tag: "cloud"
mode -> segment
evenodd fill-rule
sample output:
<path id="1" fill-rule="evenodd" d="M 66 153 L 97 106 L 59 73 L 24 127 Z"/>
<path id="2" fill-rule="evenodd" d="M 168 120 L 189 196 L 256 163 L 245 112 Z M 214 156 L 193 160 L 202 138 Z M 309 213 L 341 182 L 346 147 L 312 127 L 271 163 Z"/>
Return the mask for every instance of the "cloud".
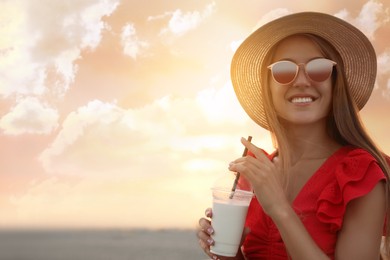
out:
<path id="1" fill-rule="evenodd" d="M 386 50 L 388 51 L 385 51 L 379 55 L 377 60 L 378 64 L 378 71 L 377 75 L 378 77 L 377 82 L 383 82 L 384 88 L 381 88 L 382 92 L 382 95 L 387 98 L 390 98 L 390 50 Z"/>
<path id="2" fill-rule="evenodd" d="M 390 48 L 389 50 L 384 52 L 379 55 L 377 60 L 378 62 L 378 75 L 390 74 Z"/>
<path id="3" fill-rule="evenodd" d="M 384 8 L 383 4 L 374 0 L 370 0 L 363 6 L 359 14 L 356 18 L 352 18 L 348 10 L 344 9 L 334 15 L 349 22 L 353 24 L 357 27 L 371 40 L 375 40 L 375 33 L 378 28 L 385 23 L 389 22 L 389 10 Z"/>
<path id="4" fill-rule="evenodd" d="M 174 36 L 178 37 L 183 35 L 189 31 L 193 30 L 199 26 L 203 21 L 203 20 L 207 18 L 214 12 L 215 8 L 215 1 L 206 6 L 202 12 L 196 11 L 184 13 L 179 9 L 169 13 L 162 15 L 148 18 L 149 22 L 157 19 L 161 19 L 166 17 L 170 17 L 167 27 L 163 28 L 160 33 L 160 35 L 165 36 Z"/>
<path id="5" fill-rule="evenodd" d="M 390 12 L 388 8 L 384 6 L 384 4 L 378 1 L 371 0 L 364 4 L 358 16 L 353 18 L 348 10 L 344 9 L 334 15 L 349 22 L 354 25 L 362 31 L 371 41 L 375 41 L 375 34 L 378 29 L 384 26 L 389 23 L 390 19 L 389 12 Z M 377 59 L 378 65 L 377 79 L 376 81 L 375 88 L 380 90 L 383 96 L 387 98 L 390 97 L 390 68 L 389 70 L 390 62 L 390 54 L 388 50 L 386 50 L 380 54 Z"/>
<path id="6" fill-rule="evenodd" d="M 248 130 L 249 120 L 240 107 L 234 95 L 233 90 L 230 83 L 223 87 L 207 89 L 199 93 L 195 99 L 186 99 L 167 96 L 137 109 L 122 109 L 114 103 L 105 103 L 98 100 L 92 101 L 69 115 L 64 121 L 60 132 L 51 145 L 41 154 L 40 159 L 46 171 L 52 174 L 110 177 L 131 175 L 135 178 L 145 178 L 158 173 L 159 176 L 169 175 L 176 171 L 191 159 L 205 159 L 216 158 L 226 160 L 223 156 L 213 154 L 217 151 L 225 151 L 225 156 L 229 154 L 241 154 L 232 150 L 241 148 L 238 134 L 244 129 Z"/>
<path id="7" fill-rule="evenodd" d="M 65 3 L 58 1 L 45 0 L 41 1 L 35 0 L 28 1 L 16 0 L 1 2 L 1 23 L 5 25 L 0 27 L 0 34 L 2 35 L 1 52 L 0 68 L 1 72 L 0 95 L 6 97 L 12 94 L 25 95 L 41 95 L 49 91 L 60 96 L 64 94 L 73 82 L 77 68 L 74 63 L 79 58 L 83 50 L 96 48 L 101 40 L 101 34 L 107 25 L 102 21 L 103 17 L 111 14 L 119 4 L 119 0 L 87 0 Z"/>
<path id="8" fill-rule="evenodd" d="M 11 202 L 17 211 L 17 218 L 9 222 L 22 224 L 29 223 L 34 225 L 123 226 L 154 228 L 165 227 L 177 227 L 190 228 L 195 227 L 198 215 L 193 212 L 203 212 L 206 207 L 210 205 L 210 188 L 216 179 L 227 172 L 227 163 L 240 156 L 243 148 L 239 141 L 240 137 L 253 132 L 256 144 L 269 142 L 266 131 L 254 126 L 240 107 L 230 84 L 226 84 L 222 87 L 210 87 L 201 91 L 193 98 L 181 98 L 166 96 L 142 107 L 131 109 L 123 109 L 116 104 L 94 100 L 74 111 L 65 119 L 57 136 L 45 151 L 41 153 L 39 159 L 48 175 L 47 179 L 39 182 L 33 183 L 25 194 L 13 197 Z M 176 218 L 169 217 L 179 203 L 181 209 Z M 79 178 L 77 182 L 66 182 L 66 177 Z M 181 205 L 185 197 L 186 203 Z M 106 211 L 109 204 L 110 210 Z"/>
<path id="9" fill-rule="evenodd" d="M 101 171 L 108 171 L 98 167 L 101 166 L 110 167 L 105 162 L 113 163 L 110 159 L 120 155 L 123 151 L 116 150 L 110 151 L 110 148 L 121 142 L 122 134 L 126 129 L 121 124 L 122 114 L 122 110 L 113 104 L 96 101 L 91 101 L 86 106 L 79 108 L 76 112 L 72 112 L 63 122 L 62 129 L 52 145 L 42 153 L 41 159 L 46 170 L 50 172 L 68 174 L 81 174 L 84 170 L 87 175 L 94 171 L 97 175 Z M 114 140 L 114 135 L 119 138 Z M 122 145 L 126 148 L 126 142 Z M 111 139 L 114 143 L 110 143 Z"/>
<path id="10" fill-rule="evenodd" d="M 58 127 L 58 121 L 59 117 L 58 112 L 54 109 L 43 103 L 36 98 L 32 97 L 28 97 L 19 101 L 17 105 L 11 109 L 11 111 L 0 119 L 0 129 L 2 129 L 5 134 L 13 135 L 28 134 L 49 134 Z"/>
<path id="11" fill-rule="evenodd" d="M 61 130 L 55 140 L 40 156 L 40 160 L 49 175 L 45 180 L 33 183 L 25 194 L 13 197 L 11 202 L 18 214 L 9 220 L 5 219 L 3 223 L 13 222 L 19 225 L 50 226 L 66 226 L 134 227 L 159 228 L 163 227 L 192 228 L 196 226 L 198 216 L 210 205 L 210 188 L 217 179 L 228 172 L 227 167 L 228 162 L 240 156 L 243 148 L 239 141 L 240 137 L 252 133 L 254 137 L 254 143 L 268 150 L 269 138 L 265 131 L 250 121 L 240 107 L 230 84 L 226 84 L 222 87 L 210 87 L 199 92 L 195 98 L 176 98 L 172 96 L 166 96 L 142 107 L 134 109 L 124 109 L 113 103 L 106 103 L 98 100 L 92 101 L 71 114 L 65 119 Z M 180 209 L 175 218 L 169 217 L 178 204 Z M 78 182 L 66 181 L 67 177 L 75 177 Z"/>
<path id="12" fill-rule="evenodd" d="M 283 16 L 287 15 L 291 13 L 288 9 L 284 8 L 279 8 L 275 9 L 262 16 L 260 20 L 257 23 L 254 29 L 255 30 L 260 27 L 267 23 Z"/>
<path id="13" fill-rule="evenodd" d="M 142 54 L 144 49 L 146 49 L 150 46 L 147 42 L 139 40 L 136 34 L 136 30 L 133 24 L 128 23 L 122 28 L 121 39 L 121 43 L 123 47 L 123 51 L 125 55 L 129 56 L 136 60 L 138 56 Z"/>

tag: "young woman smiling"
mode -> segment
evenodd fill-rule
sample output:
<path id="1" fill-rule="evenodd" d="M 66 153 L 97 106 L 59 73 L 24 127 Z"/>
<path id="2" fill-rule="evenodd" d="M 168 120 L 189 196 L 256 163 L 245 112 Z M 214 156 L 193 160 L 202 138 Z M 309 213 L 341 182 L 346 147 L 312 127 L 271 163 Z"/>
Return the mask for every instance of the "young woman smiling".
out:
<path id="1" fill-rule="evenodd" d="M 198 235 L 201 247 L 212 259 L 355 259 L 379 259 L 382 235 L 387 235 L 385 220 L 388 214 L 389 168 L 385 156 L 369 137 L 358 114 L 369 98 L 373 89 L 376 73 L 376 55 L 371 43 L 360 31 L 345 21 L 330 15 L 320 13 L 306 12 L 282 17 L 261 27 L 245 40 L 234 55 L 231 69 L 233 86 L 239 101 L 246 112 L 256 123 L 270 131 L 276 150 L 270 155 L 243 138 L 241 143 L 250 151 L 249 155 L 232 161 L 228 166 L 231 171 L 238 172 L 251 183 L 255 195 L 249 207 L 241 249 L 235 258 L 220 257 L 210 253 L 210 247 L 214 242 L 212 238 L 212 210 L 206 209 L 206 218 L 200 218 Z"/>

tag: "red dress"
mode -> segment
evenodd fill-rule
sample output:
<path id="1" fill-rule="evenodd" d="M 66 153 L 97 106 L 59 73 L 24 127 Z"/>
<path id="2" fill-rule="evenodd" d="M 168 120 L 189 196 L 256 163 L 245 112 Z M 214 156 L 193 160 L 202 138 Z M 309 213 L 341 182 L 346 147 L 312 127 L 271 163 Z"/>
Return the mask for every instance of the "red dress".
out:
<path id="1" fill-rule="evenodd" d="M 293 202 L 292 206 L 313 239 L 322 250 L 332 259 L 334 259 L 335 248 L 336 244 L 338 231 L 342 228 L 343 222 L 343 218 L 347 205 L 351 200 L 365 195 L 370 192 L 379 181 L 387 179 L 375 159 L 365 150 L 347 146 L 341 148 L 337 151 L 329 158 L 325 162 L 311 177 L 303 187 Z M 288 259 L 286 249 L 278 230 L 272 219 L 265 214 L 256 198 L 254 198 L 250 204 L 246 221 L 246 225 L 252 230 L 247 236 L 243 246 L 244 253 L 248 260 L 255 259 L 270 259 L 274 260 L 279 259 Z"/>

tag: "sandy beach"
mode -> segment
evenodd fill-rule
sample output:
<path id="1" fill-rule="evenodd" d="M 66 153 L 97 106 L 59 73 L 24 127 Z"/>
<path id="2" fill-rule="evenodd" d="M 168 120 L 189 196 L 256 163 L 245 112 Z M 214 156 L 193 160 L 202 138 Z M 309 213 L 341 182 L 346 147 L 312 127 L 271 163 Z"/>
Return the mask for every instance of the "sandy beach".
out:
<path id="1" fill-rule="evenodd" d="M 198 247 L 196 235 L 194 230 L 160 230 L 156 231 L 148 230 L 121 230 L 116 230 L 5 230 L 0 231 L 0 260 L 158 260 L 177 260 L 198 260 L 207 259 L 206 255 Z"/>

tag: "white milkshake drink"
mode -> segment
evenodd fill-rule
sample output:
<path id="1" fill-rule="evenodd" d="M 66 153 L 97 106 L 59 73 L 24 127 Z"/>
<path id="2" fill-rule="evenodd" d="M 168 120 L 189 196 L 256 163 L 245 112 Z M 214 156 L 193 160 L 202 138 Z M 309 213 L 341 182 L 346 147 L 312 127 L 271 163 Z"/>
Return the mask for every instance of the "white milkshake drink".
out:
<path id="1" fill-rule="evenodd" d="M 233 197 L 231 196 L 232 192 L 226 188 L 225 190 L 219 189 L 213 189 L 213 211 L 212 224 L 214 231 L 212 237 L 215 242 L 210 251 L 215 254 L 223 256 L 236 256 L 238 251 L 243 231 L 248 208 L 251 198 L 253 197 L 253 193 L 249 191 L 236 190 Z"/>

